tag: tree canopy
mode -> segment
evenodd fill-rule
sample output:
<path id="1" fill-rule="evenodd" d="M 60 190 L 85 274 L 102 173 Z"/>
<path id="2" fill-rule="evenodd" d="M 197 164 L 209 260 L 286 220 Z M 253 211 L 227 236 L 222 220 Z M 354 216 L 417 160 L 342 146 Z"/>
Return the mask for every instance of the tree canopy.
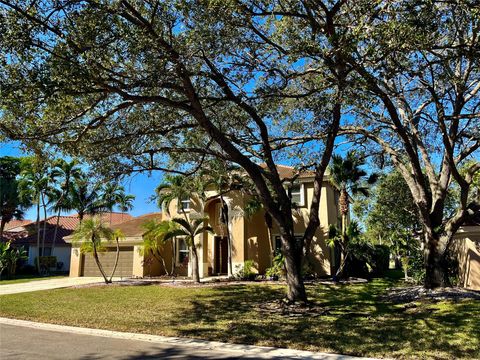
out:
<path id="1" fill-rule="evenodd" d="M 385 1 L 223 1 L 192 2 L 184 0 L 163 1 L 85 0 L 25 3 L 21 1 L 7 0 L 0 2 L 1 107 L 0 132 L 9 138 L 21 140 L 33 148 L 46 143 L 95 163 L 106 173 L 127 173 L 146 170 L 163 170 L 184 174 L 195 172 L 210 156 L 237 164 L 250 176 L 262 204 L 283 232 L 290 300 L 306 299 L 300 273 L 303 243 L 310 241 L 319 225 L 318 211 L 322 179 L 339 132 L 354 144 L 368 148 L 369 154 L 377 154 L 378 163 L 392 162 L 409 185 L 424 231 L 428 262 L 427 286 L 441 286 L 441 259 L 456 230 L 472 213 L 472 202 L 468 200 L 474 173 L 480 170 L 478 160 L 462 173 L 458 170 L 464 161 L 477 154 L 480 146 L 478 120 L 480 80 L 479 67 L 479 12 L 473 0 L 451 2 L 407 0 Z M 275 164 L 287 158 L 300 169 L 309 168 L 315 172 L 313 200 L 310 205 L 309 221 L 301 244 L 294 239 L 291 203 Z M 454 216 L 444 217 L 445 198 L 453 179 L 459 184 L 458 207 Z"/>

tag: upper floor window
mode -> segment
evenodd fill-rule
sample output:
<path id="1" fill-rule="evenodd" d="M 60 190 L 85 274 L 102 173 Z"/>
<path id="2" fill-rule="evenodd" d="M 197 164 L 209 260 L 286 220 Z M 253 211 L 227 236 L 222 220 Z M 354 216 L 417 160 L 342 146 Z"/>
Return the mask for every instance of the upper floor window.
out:
<path id="1" fill-rule="evenodd" d="M 290 189 L 291 198 L 292 204 L 294 204 L 298 206 L 304 206 L 305 203 L 304 198 L 304 184 L 293 184 Z"/>
<path id="2" fill-rule="evenodd" d="M 183 198 L 178 200 L 178 210 L 181 211 L 189 211 L 190 209 L 190 198 Z"/>

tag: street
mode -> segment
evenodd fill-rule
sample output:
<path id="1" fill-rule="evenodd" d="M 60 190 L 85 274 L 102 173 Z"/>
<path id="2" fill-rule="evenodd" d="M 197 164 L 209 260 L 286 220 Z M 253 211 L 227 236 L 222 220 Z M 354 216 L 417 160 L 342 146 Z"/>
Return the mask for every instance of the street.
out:
<path id="1" fill-rule="evenodd" d="M 353 357 L 331 354 L 313 353 L 308 354 L 287 350 L 237 345 L 213 343 L 204 342 L 204 344 L 194 340 L 185 338 L 176 343 L 157 341 L 148 341 L 118 338 L 105 336 L 80 334 L 69 331 L 57 331 L 7 324 L 0 322 L 0 355 L 1 360 L 14 359 L 36 360 L 41 359 L 191 359 L 300 359 L 343 360 L 354 359 Z M 292 356 L 285 354 L 289 352 Z"/>

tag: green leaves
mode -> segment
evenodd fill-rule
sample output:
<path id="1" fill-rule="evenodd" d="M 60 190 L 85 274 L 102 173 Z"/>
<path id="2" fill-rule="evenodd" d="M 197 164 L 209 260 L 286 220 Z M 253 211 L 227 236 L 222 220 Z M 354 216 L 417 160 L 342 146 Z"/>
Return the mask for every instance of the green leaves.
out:
<path id="1" fill-rule="evenodd" d="M 72 244 L 76 247 L 80 247 L 81 252 L 87 253 L 92 252 L 94 245 L 98 251 L 102 251 L 105 250 L 104 241 L 110 242 L 118 238 L 120 239 L 124 237 L 120 230 L 114 231 L 103 223 L 99 217 L 91 217 L 93 218 L 84 219 L 79 225 L 72 235 L 73 239 Z"/>

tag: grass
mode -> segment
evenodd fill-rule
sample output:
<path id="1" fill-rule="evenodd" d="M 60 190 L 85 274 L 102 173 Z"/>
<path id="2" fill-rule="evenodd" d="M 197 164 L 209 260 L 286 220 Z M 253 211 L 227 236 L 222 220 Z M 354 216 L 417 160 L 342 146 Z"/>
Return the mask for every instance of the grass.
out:
<path id="1" fill-rule="evenodd" d="M 379 357 L 444 359 L 459 358 L 471 359 L 480 357 L 480 323 L 477 318 L 480 313 L 480 302 L 473 300 L 453 302 L 418 302 L 416 307 L 407 307 L 390 303 L 379 299 L 379 295 L 385 293 L 387 288 L 395 285 L 397 281 L 390 279 L 378 279 L 365 284 L 337 286 L 308 285 L 309 297 L 329 311 L 320 316 L 289 317 L 279 313 L 265 314 L 258 306 L 283 297 L 285 288 L 279 285 L 259 284 L 193 288 L 189 287 L 143 286 L 99 286 L 86 288 L 66 289 L 0 296 L 0 316 L 62 324 L 172 336 L 181 336 L 229 342 L 273 346 L 365 356 Z"/>
<path id="2" fill-rule="evenodd" d="M 67 276 L 63 275 L 47 276 L 33 275 L 16 275 L 14 279 L 10 279 L 0 280 L 0 286 L 3 285 L 8 285 L 12 284 L 23 283 L 32 281 L 45 280 L 59 278 L 63 278 Z"/>

